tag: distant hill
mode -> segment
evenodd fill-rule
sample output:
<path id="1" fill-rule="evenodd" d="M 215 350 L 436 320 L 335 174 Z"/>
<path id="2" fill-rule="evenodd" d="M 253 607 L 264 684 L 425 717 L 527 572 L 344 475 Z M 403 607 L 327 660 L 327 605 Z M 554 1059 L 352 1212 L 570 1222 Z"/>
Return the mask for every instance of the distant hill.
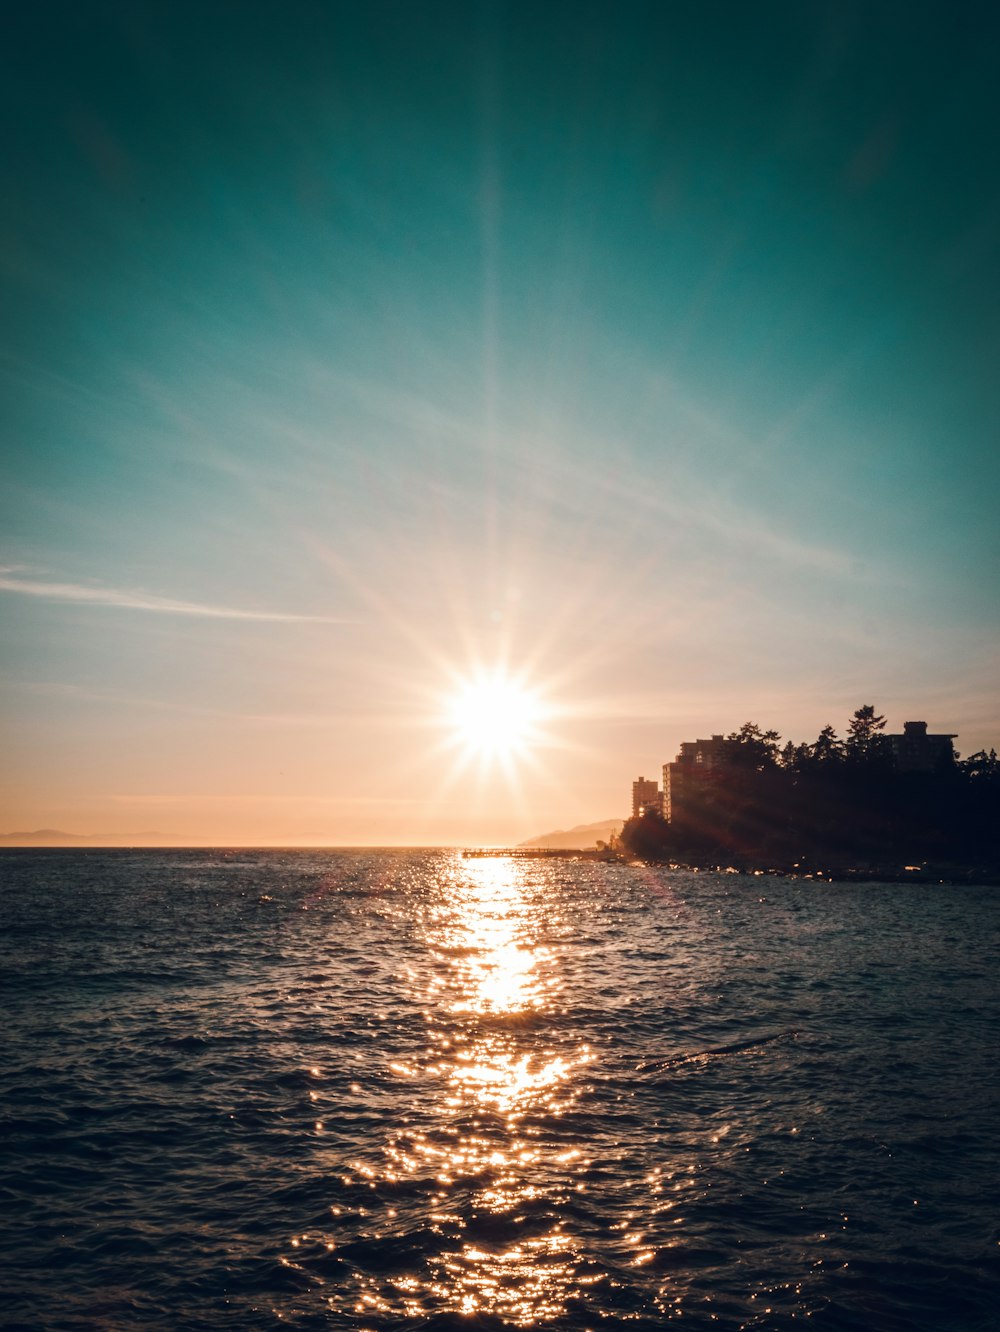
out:
<path id="1" fill-rule="evenodd" d="M 88 846 L 97 847 L 138 845 L 153 840 L 162 840 L 161 834 L 151 831 L 129 834 L 118 833 L 98 834 L 73 834 L 52 828 L 0 834 L 0 846 L 21 847 L 63 847 Z"/>
<path id="2" fill-rule="evenodd" d="M 595 846 L 598 841 L 608 842 L 612 835 L 618 836 L 623 826 L 623 819 L 609 819 L 601 822 L 576 826 L 568 830 L 556 830 L 518 844 L 526 848 L 543 848 L 557 850 L 584 850 Z"/>

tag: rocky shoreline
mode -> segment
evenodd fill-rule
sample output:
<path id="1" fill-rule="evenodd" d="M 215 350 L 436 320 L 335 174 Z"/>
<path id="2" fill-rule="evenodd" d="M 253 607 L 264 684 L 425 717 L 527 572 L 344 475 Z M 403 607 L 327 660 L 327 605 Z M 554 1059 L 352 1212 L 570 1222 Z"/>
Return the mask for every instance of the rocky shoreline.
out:
<path id="1" fill-rule="evenodd" d="M 811 866 L 801 864 L 768 866 L 720 864 L 681 864 L 676 862 L 628 859 L 626 863 L 661 864 L 673 869 L 695 872 L 727 873 L 744 877 L 782 877 L 806 881 L 884 883 L 915 883 L 969 885 L 1000 885 L 1000 864 L 925 863 L 916 865 L 884 864 L 841 865 L 831 864 Z"/>
<path id="2" fill-rule="evenodd" d="M 829 860 L 814 864 L 799 862 L 788 864 L 748 861 L 736 863 L 684 863 L 673 860 L 631 856 L 620 850 L 604 847 L 577 848 L 521 847 L 468 848 L 461 853 L 467 858 L 559 859 L 588 860 L 626 865 L 650 864 L 693 873 L 706 872 L 730 874 L 745 877 L 776 877 L 825 882 L 916 883 L 964 885 L 1000 885 L 1000 863 L 926 862 L 918 864 L 883 863 L 839 863 Z"/>

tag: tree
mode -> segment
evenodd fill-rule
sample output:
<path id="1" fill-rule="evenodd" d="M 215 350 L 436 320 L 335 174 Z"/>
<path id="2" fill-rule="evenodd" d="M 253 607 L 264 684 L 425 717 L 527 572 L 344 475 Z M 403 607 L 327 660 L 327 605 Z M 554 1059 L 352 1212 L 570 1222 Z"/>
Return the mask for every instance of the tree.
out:
<path id="1" fill-rule="evenodd" d="M 988 752 L 981 750 L 971 755 L 966 759 L 959 762 L 957 767 L 968 777 L 975 781 L 986 780 L 996 780 L 1000 775 L 1000 760 L 994 747 Z"/>
<path id="2" fill-rule="evenodd" d="M 821 731 L 815 742 L 810 746 L 811 759 L 817 764 L 821 765 L 839 762 L 843 758 L 844 748 L 832 725 L 827 724 Z M 882 718 L 882 725 L 886 724 Z"/>
<path id="3" fill-rule="evenodd" d="M 728 761 L 735 766 L 759 772 L 777 766 L 780 751 L 779 744 L 781 738 L 778 732 L 773 730 L 763 731 L 755 723 L 747 722 L 738 731 L 731 733 L 726 738 L 726 754 Z"/>
<path id="4" fill-rule="evenodd" d="M 619 836 L 619 843 L 627 853 L 640 858 L 652 860 L 665 860 L 671 857 L 671 828 L 661 814 L 650 808 L 643 813 L 626 821 Z"/>
<path id="5" fill-rule="evenodd" d="M 879 765 L 887 763 L 891 755 L 891 749 L 888 739 L 883 734 L 887 719 L 881 715 L 877 715 L 873 705 L 864 705 L 855 711 L 848 726 L 845 748 L 847 755 L 852 761 L 866 765 Z"/>

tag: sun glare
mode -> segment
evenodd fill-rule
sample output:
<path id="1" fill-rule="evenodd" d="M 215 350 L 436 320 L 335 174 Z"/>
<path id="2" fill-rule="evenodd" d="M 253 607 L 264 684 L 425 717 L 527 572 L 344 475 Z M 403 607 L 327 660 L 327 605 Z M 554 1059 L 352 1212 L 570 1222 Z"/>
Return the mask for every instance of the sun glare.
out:
<path id="1" fill-rule="evenodd" d="M 537 697 L 529 690 L 510 678 L 498 674 L 467 682 L 460 690 L 452 703 L 451 718 L 459 738 L 471 750 L 483 755 L 512 755 L 525 749 L 537 735 L 536 727 L 541 717 L 541 709 Z"/>

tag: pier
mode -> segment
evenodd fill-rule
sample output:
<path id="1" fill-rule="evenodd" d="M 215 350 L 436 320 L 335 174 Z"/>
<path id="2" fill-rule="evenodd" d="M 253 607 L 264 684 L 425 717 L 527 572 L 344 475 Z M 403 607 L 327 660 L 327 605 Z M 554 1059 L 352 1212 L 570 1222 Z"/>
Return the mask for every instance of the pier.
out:
<path id="1" fill-rule="evenodd" d="M 571 849 L 567 848 L 513 847 L 464 848 L 461 853 L 463 858 L 510 858 L 523 860 L 534 859 L 568 858 L 573 859 L 579 858 L 607 860 L 620 858 L 617 853 L 596 847 Z"/>

